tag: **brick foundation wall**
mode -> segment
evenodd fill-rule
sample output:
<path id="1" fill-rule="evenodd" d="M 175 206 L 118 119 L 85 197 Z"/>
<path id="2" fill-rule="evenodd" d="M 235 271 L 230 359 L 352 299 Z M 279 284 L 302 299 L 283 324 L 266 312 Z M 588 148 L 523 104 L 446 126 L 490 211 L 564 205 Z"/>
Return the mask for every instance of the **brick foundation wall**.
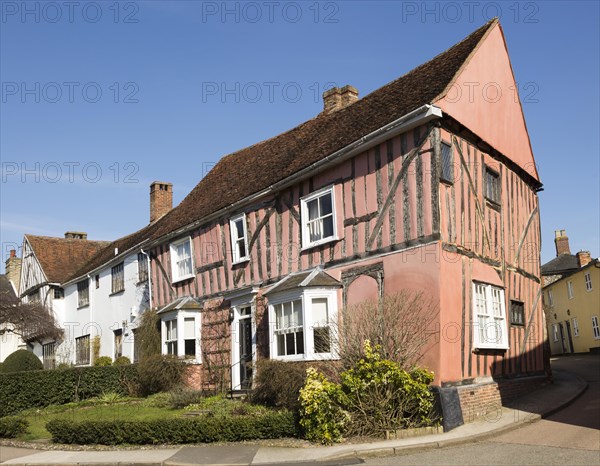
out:
<path id="1" fill-rule="evenodd" d="M 492 381 L 459 386 L 457 388 L 463 419 L 465 423 L 472 422 L 482 417 L 490 419 L 497 419 L 500 414 L 502 406 L 507 406 L 522 396 L 549 383 L 545 375 L 527 377 L 510 379 L 501 379 L 496 381 Z"/>

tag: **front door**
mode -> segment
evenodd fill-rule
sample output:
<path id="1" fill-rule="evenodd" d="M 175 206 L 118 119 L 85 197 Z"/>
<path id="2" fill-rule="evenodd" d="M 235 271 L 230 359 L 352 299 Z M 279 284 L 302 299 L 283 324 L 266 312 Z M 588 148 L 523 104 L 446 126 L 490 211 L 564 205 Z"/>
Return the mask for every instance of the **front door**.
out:
<path id="1" fill-rule="evenodd" d="M 574 352 L 573 347 L 573 342 L 572 338 L 570 322 L 568 321 L 569 320 L 565 321 L 567 333 L 568 340 L 570 349 L 569 352 L 573 353 Z"/>
<path id="2" fill-rule="evenodd" d="M 567 353 L 567 348 L 566 343 L 565 332 L 562 323 L 559 323 L 559 327 L 561 343 L 562 347 L 562 354 Z"/>
<path id="3" fill-rule="evenodd" d="M 251 388 L 253 374 L 254 342 L 252 315 L 250 306 L 240 307 L 235 309 L 235 318 L 233 323 L 235 331 L 235 336 L 233 344 L 232 379 L 232 387 L 234 390 L 247 389 Z"/>

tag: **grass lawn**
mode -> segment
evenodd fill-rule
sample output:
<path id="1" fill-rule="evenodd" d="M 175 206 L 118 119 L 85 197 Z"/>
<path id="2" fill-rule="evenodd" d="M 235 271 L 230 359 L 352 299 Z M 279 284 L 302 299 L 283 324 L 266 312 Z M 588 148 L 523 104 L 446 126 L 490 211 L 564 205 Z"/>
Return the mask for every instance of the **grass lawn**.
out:
<path id="1" fill-rule="evenodd" d="M 29 423 L 27 432 L 19 437 L 19 440 L 29 441 L 52 438 L 50 434 L 45 428 L 47 422 L 52 419 L 69 419 L 78 421 L 89 420 L 134 420 L 153 419 L 160 418 L 164 419 L 180 416 L 184 409 L 161 408 L 145 406 L 142 402 L 135 400 L 114 404 L 99 403 L 91 405 L 85 403 L 81 404 L 71 403 L 67 405 L 51 406 L 44 408 L 32 408 L 22 413 Z"/>

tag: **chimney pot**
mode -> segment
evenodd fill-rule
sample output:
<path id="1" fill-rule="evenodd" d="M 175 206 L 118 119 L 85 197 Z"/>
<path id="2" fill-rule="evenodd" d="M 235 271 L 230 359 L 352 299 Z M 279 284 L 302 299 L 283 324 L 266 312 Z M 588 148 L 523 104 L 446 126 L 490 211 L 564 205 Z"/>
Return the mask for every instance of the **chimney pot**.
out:
<path id="1" fill-rule="evenodd" d="M 16 256 L 16 251 L 15 249 L 11 249 L 10 252 L 10 258 L 15 258 Z"/>
<path id="2" fill-rule="evenodd" d="M 566 230 L 555 230 L 555 243 L 557 256 L 564 254 L 571 254 L 568 237 L 566 235 Z"/>
<path id="3" fill-rule="evenodd" d="M 173 207 L 172 190 L 172 184 L 167 182 L 154 181 L 150 186 L 150 223 L 152 223 L 160 218 L 170 211 Z"/>
<path id="4" fill-rule="evenodd" d="M 579 268 L 583 267 L 591 262 L 591 255 L 589 251 L 582 251 L 584 250 L 580 251 L 576 254 Z"/>

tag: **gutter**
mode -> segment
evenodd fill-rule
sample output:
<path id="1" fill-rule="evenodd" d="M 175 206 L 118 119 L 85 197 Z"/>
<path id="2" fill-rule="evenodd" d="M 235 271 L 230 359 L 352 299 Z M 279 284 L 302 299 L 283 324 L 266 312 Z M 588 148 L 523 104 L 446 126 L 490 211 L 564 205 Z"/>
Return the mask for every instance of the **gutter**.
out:
<path id="1" fill-rule="evenodd" d="M 249 196 L 170 233 L 162 236 L 146 245 L 149 249 L 170 239 L 181 235 L 199 226 L 221 217 L 225 214 L 235 210 L 269 194 L 279 191 L 313 175 L 314 173 L 346 160 L 396 135 L 407 131 L 435 119 L 443 118 L 442 111 L 439 107 L 429 104 L 425 104 L 388 124 L 368 134 L 320 160 L 259 192 Z"/>

